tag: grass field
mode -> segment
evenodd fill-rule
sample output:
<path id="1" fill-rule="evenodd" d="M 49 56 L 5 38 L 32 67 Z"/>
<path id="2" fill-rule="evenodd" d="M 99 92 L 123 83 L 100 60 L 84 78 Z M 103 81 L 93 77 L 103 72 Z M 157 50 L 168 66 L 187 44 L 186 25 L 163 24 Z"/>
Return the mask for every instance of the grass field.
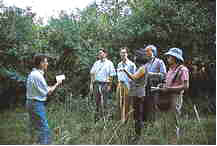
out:
<path id="1" fill-rule="evenodd" d="M 117 120 L 116 116 L 117 114 L 115 108 L 111 108 L 110 113 L 112 114 L 104 120 L 100 120 L 95 123 L 94 120 L 94 113 L 93 106 L 87 106 L 87 103 L 85 99 L 75 99 L 61 103 L 52 101 L 47 105 L 48 113 L 49 125 L 52 130 L 53 138 L 53 144 L 86 144 L 84 145 L 93 144 L 118 144 L 137 144 L 141 145 L 152 144 L 195 144 L 199 145 L 208 144 L 216 144 L 216 115 L 201 115 L 201 120 L 199 123 L 193 111 L 184 112 L 181 121 L 181 135 L 179 141 L 174 134 L 174 129 L 170 124 L 165 122 L 163 118 L 160 118 L 153 123 L 146 123 L 146 125 L 142 132 L 142 135 L 137 142 L 134 141 L 135 135 L 133 125 L 133 119 L 124 124 Z M 28 115 L 22 105 L 14 109 L 6 110 L 0 112 L 0 144 L 30 144 L 27 126 L 28 120 Z M 184 110 L 190 110 L 191 106 L 185 105 Z"/>

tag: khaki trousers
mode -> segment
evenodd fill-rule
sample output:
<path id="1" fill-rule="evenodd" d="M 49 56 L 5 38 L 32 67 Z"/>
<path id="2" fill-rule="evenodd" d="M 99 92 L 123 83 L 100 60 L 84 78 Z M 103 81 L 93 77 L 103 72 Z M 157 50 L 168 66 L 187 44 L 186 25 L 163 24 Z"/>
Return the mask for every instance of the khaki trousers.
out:
<path id="1" fill-rule="evenodd" d="M 132 106 L 131 101 L 128 95 L 128 89 L 126 85 L 124 83 L 120 82 L 119 82 L 117 86 L 116 95 L 116 96 L 118 100 L 119 111 L 120 115 L 119 113 L 119 118 L 124 122 L 128 120 L 132 112 Z"/>

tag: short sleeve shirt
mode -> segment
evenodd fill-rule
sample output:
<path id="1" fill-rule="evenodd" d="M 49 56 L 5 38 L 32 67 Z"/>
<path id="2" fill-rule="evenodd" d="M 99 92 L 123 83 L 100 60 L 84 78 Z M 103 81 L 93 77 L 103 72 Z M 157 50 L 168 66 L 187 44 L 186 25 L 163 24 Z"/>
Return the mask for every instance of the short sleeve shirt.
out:
<path id="1" fill-rule="evenodd" d="M 113 64 L 110 60 L 106 59 L 102 61 L 103 60 L 100 60 L 96 61 L 91 69 L 90 73 L 93 74 L 95 74 L 95 80 L 101 82 L 110 82 L 109 79 L 109 77 L 115 76 L 116 74 L 116 72 Z"/>
<path id="2" fill-rule="evenodd" d="M 156 58 L 154 58 L 148 62 L 146 63 L 148 72 L 152 72 L 159 73 L 159 72 L 165 74 L 166 74 L 166 67 L 163 61 L 163 60 L 160 59 L 155 57 Z"/>
<path id="3" fill-rule="evenodd" d="M 173 68 L 170 68 L 166 76 L 166 86 L 171 87 L 175 86 L 180 85 L 185 81 L 189 81 L 189 73 L 188 68 L 182 65 L 181 66 Z M 176 75 L 177 71 L 178 73 L 178 74 L 176 78 L 172 83 L 172 81 Z"/>
<path id="4" fill-rule="evenodd" d="M 123 68 L 127 70 L 129 73 L 134 74 L 136 71 L 136 66 L 132 61 L 128 60 L 127 59 L 126 63 L 122 62 L 122 61 L 118 64 L 117 69 L 117 73 L 118 81 L 120 81 L 124 82 L 127 86 L 129 88 L 130 88 L 130 84 L 131 80 L 123 71 L 118 71 Z"/>

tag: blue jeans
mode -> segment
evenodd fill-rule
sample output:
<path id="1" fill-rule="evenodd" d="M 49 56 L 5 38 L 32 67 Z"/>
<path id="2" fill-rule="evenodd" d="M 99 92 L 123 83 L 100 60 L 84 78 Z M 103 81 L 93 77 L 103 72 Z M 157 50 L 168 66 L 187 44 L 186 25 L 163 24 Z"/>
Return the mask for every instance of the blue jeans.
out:
<path id="1" fill-rule="evenodd" d="M 39 133 L 39 135 L 38 140 L 39 144 L 51 144 L 51 133 L 48 125 L 48 121 L 46 115 L 45 103 L 43 101 L 39 101 L 27 99 L 26 103 L 26 107 L 29 114 L 29 120 L 30 118 L 29 124 L 29 128 L 31 136 L 32 138 L 33 136 L 33 130 L 35 127 Z"/>

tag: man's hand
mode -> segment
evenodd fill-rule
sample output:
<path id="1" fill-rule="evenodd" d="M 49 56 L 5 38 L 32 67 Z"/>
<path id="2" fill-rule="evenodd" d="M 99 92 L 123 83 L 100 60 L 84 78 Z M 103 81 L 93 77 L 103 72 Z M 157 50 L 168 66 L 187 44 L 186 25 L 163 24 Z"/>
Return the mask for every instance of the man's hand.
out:
<path id="1" fill-rule="evenodd" d="M 165 83 L 160 83 L 156 86 L 160 88 L 165 88 L 166 87 Z"/>
<path id="2" fill-rule="evenodd" d="M 57 84 L 57 86 L 61 84 L 62 82 L 62 80 L 58 80 L 56 84 Z"/>
<path id="3" fill-rule="evenodd" d="M 111 91 L 111 85 L 109 85 L 108 84 L 107 89 L 108 92 Z"/>
<path id="4" fill-rule="evenodd" d="M 50 94 L 56 89 L 56 87 L 62 83 L 62 80 L 58 80 L 56 84 L 52 86 L 48 87 L 49 92 L 47 93 Z"/>
<path id="5" fill-rule="evenodd" d="M 126 69 L 125 68 L 121 68 L 117 70 L 121 72 L 126 72 Z"/>

